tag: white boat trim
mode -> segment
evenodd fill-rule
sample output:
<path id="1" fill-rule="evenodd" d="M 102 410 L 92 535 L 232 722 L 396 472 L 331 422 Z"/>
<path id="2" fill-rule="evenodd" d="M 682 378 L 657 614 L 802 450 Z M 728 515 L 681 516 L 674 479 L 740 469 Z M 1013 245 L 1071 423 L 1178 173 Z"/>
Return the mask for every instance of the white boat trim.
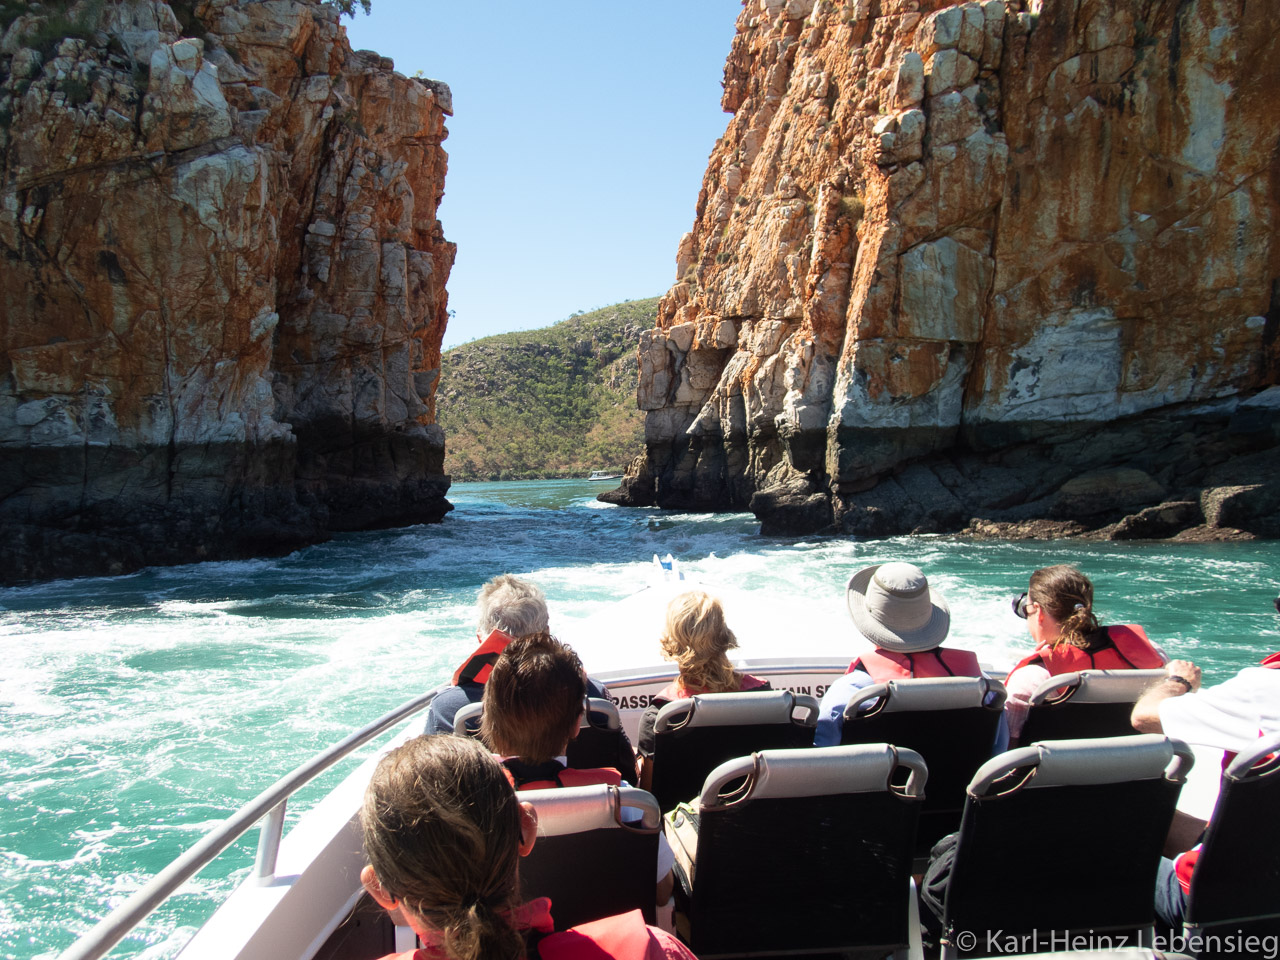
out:
<path id="1" fill-rule="evenodd" d="M 324 923 L 300 929 L 327 928 L 314 944 L 297 935 L 296 919 L 278 925 L 273 911 L 293 915 L 317 890 L 334 857 L 350 853 L 354 844 L 345 833 L 354 827 L 354 815 L 376 758 L 368 760 L 304 817 L 281 844 L 287 798 L 349 754 L 407 718 L 427 708 L 439 689 L 413 698 L 304 763 L 234 813 L 151 879 L 60 955 L 58 960 L 98 960 L 181 886 L 261 820 L 258 852 L 254 870 L 181 953 L 183 957 L 307 958 L 341 922 L 360 893 L 358 876 L 363 860 L 355 868 L 354 893 L 345 872 L 335 870 L 334 884 L 341 882 L 345 910 L 328 909 Z M 266 953 L 253 949 L 257 934 L 269 927 L 287 934 Z M 306 878 L 306 867 L 324 862 L 326 867 Z M 292 873 L 281 873 L 277 868 L 282 861 Z M 358 835 L 353 848 L 362 859 Z M 205 934 L 220 931 L 214 951 L 215 940 Z"/>

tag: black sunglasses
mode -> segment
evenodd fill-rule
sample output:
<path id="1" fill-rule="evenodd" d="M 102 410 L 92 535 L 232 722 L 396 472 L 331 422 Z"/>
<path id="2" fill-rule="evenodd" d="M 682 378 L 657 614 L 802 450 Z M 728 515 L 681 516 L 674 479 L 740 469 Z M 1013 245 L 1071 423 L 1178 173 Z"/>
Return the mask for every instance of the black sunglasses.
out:
<path id="1" fill-rule="evenodd" d="M 1277 613 L 1280 613 L 1280 597 L 1277 597 L 1273 602 Z"/>
<path id="2" fill-rule="evenodd" d="M 1023 592 L 1017 597 L 1012 600 L 1012 608 L 1015 615 L 1024 620 L 1028 618 L 1027 606 L 1029 602 L 1027 593 Z M 1280 609 L 1280 598 L 1277 598 L 1278 609 Z"/>

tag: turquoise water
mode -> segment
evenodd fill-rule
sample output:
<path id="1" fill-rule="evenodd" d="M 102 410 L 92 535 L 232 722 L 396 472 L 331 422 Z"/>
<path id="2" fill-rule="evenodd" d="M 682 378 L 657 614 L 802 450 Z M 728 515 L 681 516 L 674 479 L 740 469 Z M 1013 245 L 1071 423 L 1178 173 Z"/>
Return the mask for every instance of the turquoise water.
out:
<path id="1" fill-rule="evenodd" d="M 678 515 L 604 507 L 593 500 L 603 485 L 573 480 L 456 485 L 450 495 L 457 508 L 442 525 L 348 535 L 279 559 L 150 569 L 125 577 L 58 582 L 0 591 L 0 957 L 22 959 L 54 955 L 205 831 L 282 775 L 356 726 L 446 679 L 472 642 L 475 591 L 484 580 L 503 570 L 529 575 L 547 589 L 554 627 L 596 614 L 645 581 L 653 552 L 672 553 L 696 576 L 751 592 L 795 629 L 779 640 L 784 650 L 803 651 L 805 633 L 843 631 L 842 584 L 858 565 L 893 557 L 918 563 L 951 600 L 954 642 L 999 661 L 1027 648 L 1025 628 L 1008 610 L 1032 569 L 1050 562 L 1077 562 L 1096 582 L 1099 612 L 1110 622 L 1140 622 L 1174 655 L 1196 660 L 1213 683 L 1280 647 L 1280 623 L 1270 605 L 1280 583 L 1280 543 L 1189 545 L 972 543 L 939 537 L 877 541 L 764 539 L 750 515 Z M 250 868 L 254 839 L 252 832 L 149 920 L 113 956 L 170 956 Z M 352 758 L 290 804 L 291 815 L 305 809 L 359 761 Z"/>

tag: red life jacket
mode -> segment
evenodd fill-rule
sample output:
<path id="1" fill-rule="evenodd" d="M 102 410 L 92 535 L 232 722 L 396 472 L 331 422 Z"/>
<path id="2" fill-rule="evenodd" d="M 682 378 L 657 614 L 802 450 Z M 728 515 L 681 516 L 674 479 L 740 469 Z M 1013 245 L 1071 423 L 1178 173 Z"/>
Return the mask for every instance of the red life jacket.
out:
<path id="1" fill-rule="evenodd" d="M 644 920 L 640 909 L 579 925 L 569 930 L 544 936 L 536 944 L 535 949 L 541 960 L 656 960 L 670 955 L 656 939 Z"/>
<path id="2" fill-rule="evenodd" d="M 555 759 L 546 764 L 532 765 L 523 764 L 516 758 L 509 758 L 501 762 L 516 790 L 546 789 L 604 784 L 620 787 L 622 782 L 619 772 L 613 768 L 567 768 Z"/>
<path id="3" fill-rule="evenodd" d="M 685 688 L 677 678 L 661 690 L 654 698 L 654 702 L 662 701 L 667 702 L 712 692 L 701 688 Z M 746 692 L 756 690 L 766 690 L 771 689 L 769 681 L 747 674 L 739 674 L 740 681 L 738 692 Z"/>
<path id="4" fill-rule="evenodd" d="M 522 906 L 521 913 L 529 913 L 530 906 L 539 908 L 536 926 L 524 928 L 530 956 L 542 960 L 666 960 L 673 955 L 658 938 L 646 924 L 640 909 L 576 926 L 560 933 L 552 933 L 548 901 L 543 898 Z M 419 949 L 386 957 L 382 960 L 439 960 L 446 955 L 440 945 L 430 944 Z"/>
<path id="5" fill-rule="evenodd" d="M 1192 849 L 1181 854 L 1175 859 L 1175 874 L 1184 893 L 1189 895 L 1192 876 L 1202 845 L 1198 844 Z M 1260 665 L 1270 669 L 1280 669 L 1280 651 L 1264 657 Z M 1222 762 L 1222 768 L 1224 772 L 1238 754 L 1230 751 L 1225 751 Z M 1260 759 L 1259 763 L 1265 763 L 1273 759 L 1274 754 Z M 1263 736 L 1261 729 L 1258 736 Z"/>
<path id="6" fill-rule="evenodd" d="M 488 637 L 458 668 L 453 675 L 452 684 L 456 686 L 469 681 L 483 685 L 487 680 L 494 663 L 513 638 L 500 630 L 494 629 Z"/>
<path id="7" fill-rule="evenodd" d="M 901 653 L 878 648 L 855 659 L 845 673 L 851 673 L 860 667 L 869 674 L 876 683 L 900 679 L 923 678 L 941 678 L 955 676 L 982 677 L 983 675 L 976 653 L 963 650 L 938 648 L 917 653 Z"/>
<path id="8" fill-rule="evenodd" d="M 1014 670 L 1037 662 L 1054 675 L 1091 669 L 1150 669 L 1164 666 L 1165 660 L 1150 642 L 1143 628 L 1135 624 L 1105 627 L 1110 645 L 1097 650 L 1088 651 L 1069 643 L 1061 643 L 1054 646 L 1042 646 L 1016 664 Z"/>

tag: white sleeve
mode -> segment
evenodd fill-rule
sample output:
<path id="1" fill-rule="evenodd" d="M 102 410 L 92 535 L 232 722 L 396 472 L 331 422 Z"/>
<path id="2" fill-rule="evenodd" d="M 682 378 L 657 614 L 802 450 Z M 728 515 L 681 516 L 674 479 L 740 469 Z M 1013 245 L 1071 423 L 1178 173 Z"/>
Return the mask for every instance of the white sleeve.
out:
<path id="1" fill-rule="evenodd" d="M 1008 678 L 1006 684 L 1007 697 L 1005 705 L 1006 717 L 1011 738 L 1018 738 L 1025 722 L 1031 697 L 1043 682 L 1051 676 L 1050 671 L 1038 664 L 1028 664 L 1013 671 Z"/>
<path id="2" fill-rule="evenodd" d="M 1248 668 L 1221 684 L 1160 702 L 1158 708 L 1162 729 L 1166 735 L 1184 740 L 1190 744 L 1237 752 L 1251 747 L 1262 734 L 1280 731 L 1280 671 L 1263 668 Z"/>

